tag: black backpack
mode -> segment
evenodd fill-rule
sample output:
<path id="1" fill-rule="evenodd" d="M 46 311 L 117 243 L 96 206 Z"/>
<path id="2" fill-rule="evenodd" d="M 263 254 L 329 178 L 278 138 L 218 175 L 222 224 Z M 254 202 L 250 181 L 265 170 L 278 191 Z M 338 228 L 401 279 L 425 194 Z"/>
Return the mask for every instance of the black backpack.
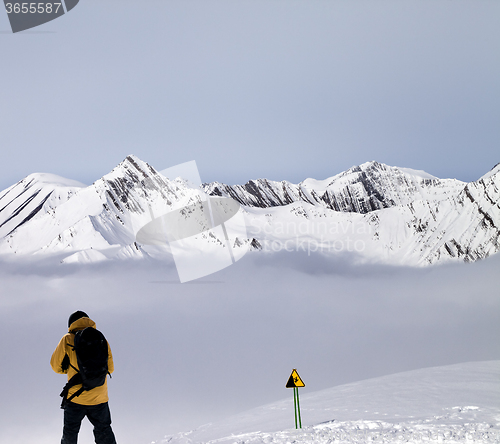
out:
<path id="1" fill-rule="evenodd" d="M 77 362 L 79 370 L 70 364 L 77 372 L 67 383 L 59 396 L 63 397 L 61 408 L 64 408 L 67 402 L 80 395 L 83 391 L 87 391 L 104 384 L 108 373 L 108 344 L 103 334 L 95 328 L 88 327 L 75 333 L 73 349 L 76 351 Z M 68 398 L 67 397 L 69 389 L 79 383 L 83 386 Z"/>

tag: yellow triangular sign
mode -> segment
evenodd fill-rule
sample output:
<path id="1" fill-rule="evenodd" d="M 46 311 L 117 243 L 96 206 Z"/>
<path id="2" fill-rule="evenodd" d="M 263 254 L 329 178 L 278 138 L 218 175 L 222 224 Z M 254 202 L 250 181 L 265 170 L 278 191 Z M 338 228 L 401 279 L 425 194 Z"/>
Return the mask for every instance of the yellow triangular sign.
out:
<path id="1" fill-rule="evenodd" d="M 293 369 L 293 370 L 290 376 L 286 385 L 286 388 L 302 387 L 306 387 L 304 383 L 301 379 L 296 369 Z"/>

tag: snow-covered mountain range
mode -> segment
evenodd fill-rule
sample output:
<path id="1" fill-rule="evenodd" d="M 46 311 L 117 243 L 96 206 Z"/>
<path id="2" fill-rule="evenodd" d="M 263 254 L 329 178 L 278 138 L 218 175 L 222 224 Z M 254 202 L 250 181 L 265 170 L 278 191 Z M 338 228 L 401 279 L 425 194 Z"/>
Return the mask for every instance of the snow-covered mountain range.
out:
<path id="1" fill-rule="evenodd" d="M 487 257 L 500 249 L 500 164 L 476 181 L 467 183 L 452 179 L 439 179 L 422 171 L 393 167 L 375 162 L 369 162 L 324 180 L 307 179 L 298 184 L 261 179 L 234 186 L 217 183 L 203 184 L 205 192 L 212 196 L 230 197 L 240 203 L 247 230 L 232 242 L 267 251 L 299 250 L 329 254 L 351 253 L 360 260 L 395 264 L 424 265 L 446 261 L 473 261 Z M 200 191 L 183 178 L 166 177 L 145 162 L 131 154 L 113 170 L 89 186 L 50 174 L 32 174 L 0 193 L 0 255 L 21 257 L 36 255 L 57 255 L 64 262 L 80 262 L 157 256 L 168 251 L 168 245 L 163 249 L 137 242 L 136 236 L 141 227 L 162 214 L 200 202 Z M 199 237 L 201 242 L 216 242 L 220 241 L 202 233 Z"/>

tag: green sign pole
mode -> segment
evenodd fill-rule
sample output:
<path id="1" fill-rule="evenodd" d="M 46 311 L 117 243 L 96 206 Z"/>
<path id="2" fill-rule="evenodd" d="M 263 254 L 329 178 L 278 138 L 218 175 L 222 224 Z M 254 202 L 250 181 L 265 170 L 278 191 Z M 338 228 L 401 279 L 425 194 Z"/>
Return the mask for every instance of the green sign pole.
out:
<path id="1" fill-rule="evenodd" d="M 301 421 L 300 409 L 299 396 L 299 391 L 297 387 L 296 390 L 295 388 L 297 395 L 296 393 L 297 399 L 297 409 L 299 421 L 299 428 L 302 428 Z"/>
<path id="2" fill-rule="evenodd" d="M 298 428 L 297 425 L 297 400 L 296 402 L 297 397 L 297 393 L 298 389 L 295 387 L 293 388 L 294 398 L 294 407 L 295 421 L 295 425 L 296 429 Z"/>

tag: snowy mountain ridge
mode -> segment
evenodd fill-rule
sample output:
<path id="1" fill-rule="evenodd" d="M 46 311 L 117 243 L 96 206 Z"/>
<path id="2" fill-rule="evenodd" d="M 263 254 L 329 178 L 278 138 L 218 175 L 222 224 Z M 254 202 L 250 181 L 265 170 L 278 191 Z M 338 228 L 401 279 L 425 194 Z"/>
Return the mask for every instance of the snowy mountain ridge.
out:
<path id="1" fill-rule="evenodd" d="M 496 166 L 477 181 L 466 183 L 453 179 L 439 179 L 424 172 L 405 168 L 392 167 L 376 162 L 367 162 L 324 180 L 307 179 L 297 184 L 260 179 L 232 186 L 214 182 L 203 186 L 206 193 L 212 196 L 230 197 L 241 204 L 249 238 L 233 241 L 269 251 L 288 250 L 318 251 L 329 254 L 354 253 L 359 260 L 412 265 L 423 265 L 446 261 L 473 261 L 487 257 L 500 249 L 500 164 Z M 65 262 L 91 262 L 100 260 L 155 257 L 168 252 L 168 246 L 159 254 L 157 249 L 136 242 L 136 235 L 140 228 L 158 216 L 200 201 L 200 192 L 181 178 L 167 178 L 137 157 L 130 155 L 113 170 L 89 186 L 53 175 L 36 173 L 29 176 L 0 193 L 0 254 L 9 257 L 57 255 Z M 207 236 L 199 235 L 202 242 L 217 242 Z"/>
<path id="2" fill-rule="evenodd" d="M 29 219 L 20 221 L 13 230 L 5 234 L 0 245 L 0 253 L 31 254 L 83 251 L 90 249 L 105 251 L 127 248 L 134 244 L 137 228 L 151 219 L 151 213 L 164 211 L 165 207 L 177 207 L 190 203 L 196 192 L 161 176 L 147 164 L 132 156 L 128 157 L 109 173 L 89 186 L 71 190 L 71 197 L 65 200 L 61 199 L 56 206 L 46 206 L 49 196 L 61 194 L 61 184 L 55 183 L 42 189 L 45 195 L 38 198 L 44 202 L 32 210 Z M 16 205 L 31 189 L 31 183 L 24 180 L 2 193 L 1 203 L 8 201 L 10 205 Z M 143 256 L 141 249 L 136 245 L 136 255 Z M 38 195 L 38 189 L 35 194 L 25 197 L 27 201 Z M 1 217 L 8 208 L 7 204 L 0 212 Z M 16 216 L 23 204 L 12 213 Z M 5 220 L 13 219 L 12 215 L 4 218 Z"/>
<path id="3" fill-rule="evenodd" d="M 296 202 L 303 202 L 341 212 L 354 212 L 364 214 L 381 209 L 404 205 L 420 199 L 432 200 L 441 200 L 448 195 L 455 193 L 464 187 L 466 183 L 453 179 L 439 179 L 424 172 L 404 168 L 392 167 L 376 162 L 368 162 L 324 180 L 307 179 L 296 185 L 286 181 L 278 182 L 261 179 L 250 181 L 246 184 L 232 186 L 216 183 L 209 184 L 206 189 L 209 194 L 232 197 L 241 204 L 246 206 L 263 208 L 287 205 Z"/>

